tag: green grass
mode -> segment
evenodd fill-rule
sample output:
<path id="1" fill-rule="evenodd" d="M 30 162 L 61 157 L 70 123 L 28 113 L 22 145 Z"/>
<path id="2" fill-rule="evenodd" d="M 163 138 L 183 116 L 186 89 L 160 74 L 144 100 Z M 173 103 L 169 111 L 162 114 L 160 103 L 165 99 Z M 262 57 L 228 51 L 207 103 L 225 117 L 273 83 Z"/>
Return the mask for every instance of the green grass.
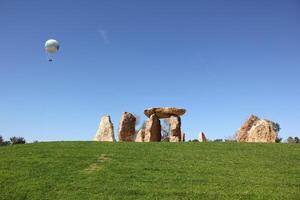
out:
<path id="1" fill-rule="evenodd" d="M 201 143 L 108 143 L 86 142 L 48 142 L 0 147 L 0 199 L 117 199 L 247 199 L 300 199 L 300 145 L 278 144 Z"/>

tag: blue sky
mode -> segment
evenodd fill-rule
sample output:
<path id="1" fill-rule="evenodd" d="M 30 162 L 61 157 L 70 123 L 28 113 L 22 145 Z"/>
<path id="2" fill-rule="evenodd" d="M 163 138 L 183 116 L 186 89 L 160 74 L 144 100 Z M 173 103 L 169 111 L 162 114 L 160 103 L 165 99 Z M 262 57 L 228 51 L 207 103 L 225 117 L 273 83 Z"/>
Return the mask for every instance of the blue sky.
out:
<path id="1" fill-rule="evenodd" d="M 0 134 L 7 138 L 11 136 L 22 136 L 29 140 L 49 141 L 54 140 L 89 140 L 93 138 L 101 116 L 110 113 L 117 134 L 118 125 L 122 112 L 127 111 L 139 115 L 142 121 L 146 119 L 143 113 L 144 108 L 151 107 L 173 106 L 186 108 L 187 112 L 182 118 L 182 127 L 188 139 L 197 138 L 199 132 L 204 131 L 209 139 L 222 138 L 233 135 L 247 117 L 252 113 L 279 123 L 282 129 L 280 133 L 280 137 L 300 136 L 300 77 L 300 0 L 250 1 L 242 0 L 182 1 L 153 0 L 67 1 L 63 0 L 43 1 L 28 1 L 0 0 L 0 59 Z M 61 48 L 53 63 L 48 62 L 44 50 L 44 42 L 50 38 L 55 38 L 60 42 Z"/>

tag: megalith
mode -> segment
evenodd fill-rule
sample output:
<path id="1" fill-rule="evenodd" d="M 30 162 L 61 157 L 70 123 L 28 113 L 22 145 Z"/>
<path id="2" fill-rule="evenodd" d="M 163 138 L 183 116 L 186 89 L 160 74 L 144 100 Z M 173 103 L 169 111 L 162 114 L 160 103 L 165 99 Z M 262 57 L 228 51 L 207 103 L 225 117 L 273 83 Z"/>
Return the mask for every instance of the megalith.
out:
<path id="1" fill-rule="evenodd" d="M 136 117 L 132 114 L 128 112 L 124 112 L 122 115 L 119 125 L 119 141 L 124 141 L 129 142 L 134 141 L 135 129 Z"/>
<path id="2" fill-rule="evenodd" d="M 144 141 L 146 142 L 150 142 L 161 141 L 161 126 L 160 121 L 157 115 L 153 114 L 152 114 L 146 123 L 145 130 L 145 136 Z"/>
<path id="3" fill-rule="evenodd" d="M 181 140 L 181 118 L 179 116 L 173 115 L 172 116 L 171 115 L 169 119 L 170 131 L 170 137 L 169 141 L 172 142 L 180 142 Z"/>
<path id="4" fill-rule="evenodd" d="M 114 130 L 113 124 L 109 115 L 108 115 L 101 117 L 100 123 L 98 128 L 96 132 L 96 134 L 94 140 L 97 141 L 104 141 L 113 142 L 115 141 Z"/>

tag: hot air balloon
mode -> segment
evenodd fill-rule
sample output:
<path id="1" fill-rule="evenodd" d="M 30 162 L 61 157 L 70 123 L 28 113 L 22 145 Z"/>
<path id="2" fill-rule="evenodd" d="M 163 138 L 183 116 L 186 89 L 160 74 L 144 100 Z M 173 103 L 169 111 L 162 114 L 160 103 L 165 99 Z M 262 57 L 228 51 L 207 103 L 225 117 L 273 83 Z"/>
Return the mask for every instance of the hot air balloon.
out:
<path id="1" fill-rule="evenodd" d="M 53 57 L 55 53 L 59 50 L 60 47 L 58 41 L 54 39 L 50 39 L 46 41 L 45 46 L 46 53 L 47 53 L 49 58 L 49 62 L 52 62 L 53 61 Z"/>

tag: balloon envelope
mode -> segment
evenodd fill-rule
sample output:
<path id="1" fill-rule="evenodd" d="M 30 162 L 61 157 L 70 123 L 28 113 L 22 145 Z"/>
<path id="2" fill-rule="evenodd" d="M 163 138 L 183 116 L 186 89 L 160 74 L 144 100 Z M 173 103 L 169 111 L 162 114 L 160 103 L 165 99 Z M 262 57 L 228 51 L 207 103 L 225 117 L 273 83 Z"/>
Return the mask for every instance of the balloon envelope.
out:
<path id="1" fill-rule="evenodd" d="M 45 50 L 49 53 L 54 53 L 58 51 L 59 49 L 59 44 L 57 40 L 53 39 L 50 39 L 46 41 L 45 46 Z"/>

